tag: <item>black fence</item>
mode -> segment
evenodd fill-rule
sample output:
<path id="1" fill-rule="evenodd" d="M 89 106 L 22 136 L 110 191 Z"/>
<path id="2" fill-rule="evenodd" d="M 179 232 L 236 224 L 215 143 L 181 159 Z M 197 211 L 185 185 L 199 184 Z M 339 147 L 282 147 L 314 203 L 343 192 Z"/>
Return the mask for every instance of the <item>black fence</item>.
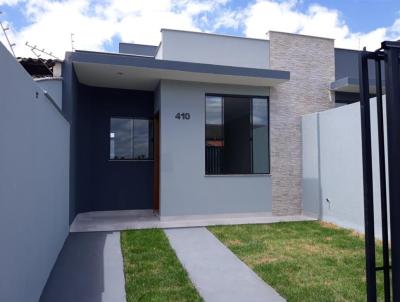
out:
<path id="1" fill-rule="evenodd" d="M 387 302 L 391 301 L 400 302 L 400 42 L 387 42 L 382 42 L 382 47 L 374 52 L 363 51 L 359 58 L 361 119 L 364 192 L 365 245 L 366 258 L 367 302 L 377 301 L 377 273 L 382 273 L 384 282 L 384 297 L 378 297 Z M 376 258 L 373 183 L 371 137 L 371 122 L 370 99 L 372 94 L 376 95 L 377 108 L 380 191 L 383 256 L 383 265 L 378 268 L 376 264 Z M 371 60 L 375 62 L 375 81 L 371 82 L 368 76 L 368 64 Z M 383 99 L 384 93 L 386 97 L 386 111 L 384 110 Z M 385 73 L 385 80 L 383 84 L 382 78 L 383 68 Z M 386 116 L 386 136 L 384 121 Z M 389 191 L 385 190 L 388 184 Z M 385 160 L 387 154 L 387 167 Z"/>

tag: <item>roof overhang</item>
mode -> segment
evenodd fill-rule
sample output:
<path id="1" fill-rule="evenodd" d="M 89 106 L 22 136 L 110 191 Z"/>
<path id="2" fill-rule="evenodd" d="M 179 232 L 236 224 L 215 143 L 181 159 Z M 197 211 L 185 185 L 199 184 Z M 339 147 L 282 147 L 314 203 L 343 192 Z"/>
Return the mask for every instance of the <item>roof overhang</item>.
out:
<path id="1" fill-rule="evenodd" d="M 164 60 L 159 60 L 149 56 L 126 55 L 82 51 L 78 51 L 70 54 L 77 77 L 80 83 L 91 86 L 112 88 L 129 89 L 147 90 L 151 91 L 155 90 L 160 80 L 172 80 L 196 82 L 224 84 L 253 86 L 266 87 L 274 86 L 290 80 L 290 73 L 287 71 L 238 67 L 196 63 Z"/>
<path id="2" fill-rule="evenodd" d="M 358 93 L 360 92 L 359 79 L 355 78 L 345 77 L 346 78 L 342 78 L 335 81 L 330 84 L 330 88 L 332 91 L 339 92 Z M 370 79 L 369 82 L 369 90 L 371 94 L 375 94 L 376 92 L 376 82 L 374 79 Z M 384 82 L 382 86 L 383 92 L 384 90 Z"/>

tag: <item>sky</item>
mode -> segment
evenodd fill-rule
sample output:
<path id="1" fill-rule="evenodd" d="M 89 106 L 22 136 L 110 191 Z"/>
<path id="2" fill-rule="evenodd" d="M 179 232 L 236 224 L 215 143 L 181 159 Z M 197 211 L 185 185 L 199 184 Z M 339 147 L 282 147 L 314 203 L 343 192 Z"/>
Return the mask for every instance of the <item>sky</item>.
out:
<path id="1" fill-rule="evenodd" d="M 62 60 L 66 51 L 71 51 L 72 47 L 77 49 L 118 52 L 118 42 L 125 42 L 158 45 L 161 37 L 160 28 L 166 28 L 216 33 L 265 39 L 268 31 L 273 30 L 332 38 L 335 39 L 335 47 L 354 49 L 360 49 L 365 46 L 371 51 L 380 47 L 380 42 L 384 40 L 400 40 L 400 0 L 228 0 L 53 0 L 0 0 L 0 22 L 10 28 L 7 32 L 11 42 L 16 44 L 14 50 L 17 56 L 34 56 L 25 43 L 29 43 L 54 54 Z M 4 34 L 0 30 L 0 41 L 7 46 Z M 70 43 L 72 33 L 74 42 Z"/>

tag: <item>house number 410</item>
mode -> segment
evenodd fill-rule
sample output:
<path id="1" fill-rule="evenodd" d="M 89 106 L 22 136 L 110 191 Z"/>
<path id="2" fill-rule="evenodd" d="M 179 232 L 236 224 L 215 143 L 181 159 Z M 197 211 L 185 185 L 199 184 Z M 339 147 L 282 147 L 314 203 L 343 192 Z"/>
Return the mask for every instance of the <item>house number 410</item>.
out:
<path id="1" fill-rule="evenodd" d="M 184 120 L 189 120 L 191 118 L 190 113 L 184 112 L 180 112 L 182 113 L 177 113 L 175 116 L 175 118 L 181 120 L 181 119 Z"/>

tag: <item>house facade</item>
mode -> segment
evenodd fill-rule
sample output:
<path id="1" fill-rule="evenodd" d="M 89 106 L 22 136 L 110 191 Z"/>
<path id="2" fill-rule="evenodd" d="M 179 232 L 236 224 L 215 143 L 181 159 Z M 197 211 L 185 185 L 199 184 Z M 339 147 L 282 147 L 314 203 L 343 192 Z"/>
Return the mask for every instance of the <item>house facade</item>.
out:
<path id="1" fill-rule="evenodd" d="M 161 219 L 223 214 L 227 217 L 265 213 L 273 215 L 294 215 L 302 213 L 318 217 L 320 197 L 316 195 L 320 187 L 313 177 L 307 177 L 310 165 L 303 169 L 301 116 L 358 101 L 357 51 L 335 49 L 333 40 L 329 39 L 270 31 L 267 40 L 163 29 L 161 43 L 157 46 L 121 43 L 118 53 L 82 51 L 67 52 L 64 61 L 46 62 L 28 59 L 17 61 L 0 43 L 0 139 L 3 143 L 0 149 L 0 237 L 3 244 L 0 253 L 0 280 L 0 301 L 37 301 L 77 214 L 103 211 L 144 210 L 159 213 Z M 43 63 L 50 64 L 44 68 L 46 73 L 50 70 L 53 76 L 42 78 Z M 313 160 L 311 170 L 316 171 Z"/>
<path id="2" fill-rule="evenodd" d="M 154 209 L 163 217 L 193 215 L 270 212 L 274 215 L 294 215 L 302 212 L 301 115 L 335 107 L 335 93 L 341 101 L 354 101 L 355 89 L 348 91 L 350 84 L 337 77 L 346 73 L 349 66 L 343 63 L 349 57 L 346 50 L 336 50 L 332 39 L 314 37 L 269 31 L 268 39 L 253 39 L 220 35 L 163 29 L 159 46 L 120 43 L 119 53 L 104 53 L 84 51 L 67 52 L 63 67 L 62 109 L 71 124 L 70 221 L 79 213 L 96 211 Z M 357 64 L 355 52 L 349 55 Z"/>

